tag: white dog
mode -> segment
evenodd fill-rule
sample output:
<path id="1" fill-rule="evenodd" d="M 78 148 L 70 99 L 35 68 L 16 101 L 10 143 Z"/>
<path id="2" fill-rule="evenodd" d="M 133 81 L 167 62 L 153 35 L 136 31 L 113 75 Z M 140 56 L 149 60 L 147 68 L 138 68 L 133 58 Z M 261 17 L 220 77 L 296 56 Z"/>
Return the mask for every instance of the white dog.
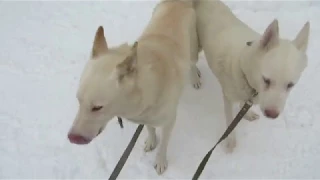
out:
<path id="1" fill-rule="evenodd" d="M 303 27 L 294 40 L 283 39 L 279 37 L 279 33 L 278 20 L 275 19 L 266 29 L 262 35 L 256 32 L 238 19 L 224 3 L 218 0 L 195 0 L 194 5 L 197 16 L 197 30 L 200 44 L 204 51 L 209 67 L 220 83 L 223 91 L 224 107 L 224 111 L 227 125 L 229 125 L 234 117 L 232 110 L 234 103 L 240 103 L 240 108 L 250 97 L 254 91 L 258 91 L 258 96 L 253 99 L 254 104 L 260 104 L 260 108 L 265 117 L 276 119 L 283 110 L 288 96 L 292 88 L 297 84 L 299 79 L 307 64 L 307 57 L 306 52 L 308 44 L 310 25 L 308 21 Z M 236 145 L 235 134 L 232 132 L 226 140 L 227 151 L 231 153 Z M 252 111 L 248 111 L 244 118 L 251 121 L 259 118 L 258 114 Z"/>
<path id="2" fill-rule="evenodd" d="M 75 119 L 68 135 L 70 142 L 77 144 L 88 144 L 104 129 L 106 125 L 113 117 L 118 116 L 125 118 L 133 122 L 147 125 L 148 135 L 145 146 L 145 151 L 152 151 L 157 145 L 155 130 L 156 127 L 162 127 L 162 134 L 160 142 L 160 146 L 155 161 L 155 167 L 158 174 L 163 173 L 167 167 L 167 148 L 171 132 L 175 123 L 178 103 L 189 72 L 191 72 L 191 81 L 197 89 L 200 85 L 199 72 L 195 64 L 198 58 L 198 44 L 196 30 L 196 18 L 194 9 L 191 1 L 162 1 L 155 8 L 150 21 L 146 28 L 136 43 L 132 46 L 125 43 L 115 47 L 108 47 L 104 34 L 104 29 L 100 26 L 96 32 L 91 57 L 86 66 L 81 77 L 77 97 L 80 105 Z"/>

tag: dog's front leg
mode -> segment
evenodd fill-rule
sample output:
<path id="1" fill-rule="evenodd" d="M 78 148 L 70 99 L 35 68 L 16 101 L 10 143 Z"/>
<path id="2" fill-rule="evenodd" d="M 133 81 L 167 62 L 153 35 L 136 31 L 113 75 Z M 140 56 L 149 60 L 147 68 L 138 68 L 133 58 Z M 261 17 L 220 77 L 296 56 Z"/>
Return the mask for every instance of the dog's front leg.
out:
<path id="1" fill-rule="evenodd" d="M 162 174 L 167 168 L 168 164 L 167 159 L 167 149 L 168 145 L 172 130 L 174 126 L 176 118 L 172 118 L 168 124 L 163 127 L 162 128 L 161 137 L 158 151 L 156 157 L 155 164 L 154 166 L 158 174 Z"/>
<path id="2" fill-rule="evenodd" d="M 151 151 L 155 148 L 157 144 L 155 128 L 150 126 L 146 126 L 148 131 L 148 136 L 145 142 L 145 149 L 144 147 L 145 152 L 147 152 Z"/>
<path id="3" fill-rule="evenodd" d="M 224 110 L 226 122 L 227 128 L 229 125 L 233 120 L 233 114 L 232 109 L 233 111 L 233 105 L 231 101 L 224 95 L 223 97 L 224 101 Z M 234 132 L 233 130 L 225 140 L 225 144 L 226 152 L 229 153 L 233 152 L 233 150 L 236 146 L 236 137 Z"/>
<path id="4" fill-rule="evenodd" d="M 244 115 L 244 119 L 248 120 L 249 121 L 253 121 L 259 119 L 259 115 L 255 112 L 252 110 L 248 110 L 248 112 Z M 240 109 L 241 110 L 245 103 L 246 102 L 241 102 L 243 103 L 240 103 L 239 107 Z"/>

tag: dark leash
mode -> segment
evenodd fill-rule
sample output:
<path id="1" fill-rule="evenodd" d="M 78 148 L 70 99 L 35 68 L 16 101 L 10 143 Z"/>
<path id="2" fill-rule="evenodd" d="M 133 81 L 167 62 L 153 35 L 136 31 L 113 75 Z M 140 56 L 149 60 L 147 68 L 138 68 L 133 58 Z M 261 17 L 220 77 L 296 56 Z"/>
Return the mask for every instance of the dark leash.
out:
<path id="1" fill-rule="evenodd" d="M 192 179 L 193 180 L 197 180 L 201 174 L 207 163 L 213 151 L 219 143 L 223 141 L 224 139 L 228 137 L 228 136 L 234 129 L 241 120 L 243 117 L 251 107 L 253 104 L 252 99 L 259 93 L 255 92 L 254 92 L 252 97 L 247 101 L 239 112 L 230 124 L 224 133 L 220 138 L 216 144 L 215 144 L 205 156 L 199 165 Z"/>
<path id="2" fill-rule="evenodd" d="M 109 178 L 109 180 L 115 180 L 117 178 L 121 171 L 129 156 L 133 148 L 134 147 L 137 140 L 144 126 L 145 125 L 140 124 L 137 128 L 132 138 L 117 164 Z M 118 121 L 119 123 L 121 128 L 123 128 L 123 124 L 122 119 L 121 117 L 118 117 Z"/>

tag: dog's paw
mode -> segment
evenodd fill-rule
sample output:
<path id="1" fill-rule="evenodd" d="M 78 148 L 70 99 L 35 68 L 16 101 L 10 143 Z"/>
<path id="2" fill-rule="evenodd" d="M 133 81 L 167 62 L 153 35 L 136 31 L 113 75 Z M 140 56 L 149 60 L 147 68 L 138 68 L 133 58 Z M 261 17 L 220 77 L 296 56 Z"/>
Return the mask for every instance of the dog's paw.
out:
<path id="1" fill-rule="evenodd" d="M 157 157 L 154 166 L 155 169 L 158 174 L 159 175 L 163 174 L 166 170 L 168 165 L 168 163 L 166 159 L 167 158 L 163 158 Z"/>
<path id="2" fill-rule="evenodd" d="M 196 67 L 194 67 L 192 76 L 191 77 L 191 82 L 193 86 L 195 89 L 199 89 L 200 88 L 202 84 L 201 83 L 201 74 L 200 70 Z"/>
<path id="3" fill-rule="evenodd" d="M 201 72 L 197 67 L 197 75 L 200 79 L 201 77 Z"/>
<path id="4" fill-rule="evenodd" d="M 196 89 L 199 89 L 201 87 L 201 83 L 199 79 L 199 81 L 195 83 L 193 83 L 193 87 Z"/>
<path id="5" fill-rule="evenodd" d="M 250 110 L 251 111 L 249 111 L 244 115 L 244 119 L 248 120 L 249 121 L 253 121 L 259 119 L 260 116 L 256 113 L 255 112 Z"/>
<path id="6" fill-rule="evenodd" d="M 151 151 L 155 149 L 157 145 L 156 137 L 151 137 L 149 135 L 145 142 L 145 146 L 144 151 L 147 152 Z"/>
<path id="7" fill-rule="evenodd" d="M 228 137 L 227 139 L 226 137 L 224 144 L 225 148 L 225 152 L 228 153 L 228 154 L 233 152 L 236 146 L 236 139 L 233 137 Z"/>

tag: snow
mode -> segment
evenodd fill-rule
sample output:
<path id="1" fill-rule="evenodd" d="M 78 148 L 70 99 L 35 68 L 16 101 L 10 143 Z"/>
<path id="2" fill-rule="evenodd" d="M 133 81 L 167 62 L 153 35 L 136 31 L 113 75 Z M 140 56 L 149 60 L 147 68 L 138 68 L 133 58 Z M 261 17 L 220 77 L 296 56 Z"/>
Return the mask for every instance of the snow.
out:
<path id="1" fill-rule="evenodd" d="M 88 59 L 94 34 L 98 25 L 104 25 L 108 45 L 116 45 L 125 41 L 132 43 L 143 30 L 157 1 L 99 1 L 95 2 L 83 1 L 73 2 L 55 1 L 19 2 L 1 1 L 0 6 L 1 35 L 0 72 L 0 155 L 0 178 L 52 178 L 56 179 L 99 178 L 108 178 L 132 136 L 137 125 L 124 120 L 124 129 L 120 129 L 116 120 L 112 121 L 101 135 L 87 146 L 79 146 L 68 143 L 67 134 L 77 109 L 76 92 L 80 74 L 84 65 Z M 227 178 L 247 179 L 252 178 L 320 178 L 320 122 L 320 96 L 318 96 L 320 81 L 316 78 L 320 76 L 318 54 L 320 27 L 318 20 L 320 13 L 320 1 L 262 1 L 226 1 L 238 17 L 260 32 L 275 18 L 279 18 L 281 36 L 292 39 L 308 19 L 311 23 L 311 34 L 308 54 L 309 58 L 309 65 L 298 84 L 290 95 L 285 111 L 278 120 L 269 120 L 263 117 L 254 122 L 242 121 L 236 129 L 238 137 L 238 143 L 234 153 L 226 155 L 220 146 L 215 150 L 202 174 L 200 179 Z M 156 152 L 144 153 L 143 147 L 146 134 L 144 130 L 120 174 L 118 179 L 191 179 L 198 165 L 206 153 L 216 142 L 225 129 L 220 86 L 208 68 L 202 54 L 199 66 L 203 75 L 203 87 L 199 90 L 194 90 L 190 85 L 186 87 L 179 108 L 177 121 L 168 150 L 169 167 L 162 176 L 158 176 L 152 166 Z"/>

